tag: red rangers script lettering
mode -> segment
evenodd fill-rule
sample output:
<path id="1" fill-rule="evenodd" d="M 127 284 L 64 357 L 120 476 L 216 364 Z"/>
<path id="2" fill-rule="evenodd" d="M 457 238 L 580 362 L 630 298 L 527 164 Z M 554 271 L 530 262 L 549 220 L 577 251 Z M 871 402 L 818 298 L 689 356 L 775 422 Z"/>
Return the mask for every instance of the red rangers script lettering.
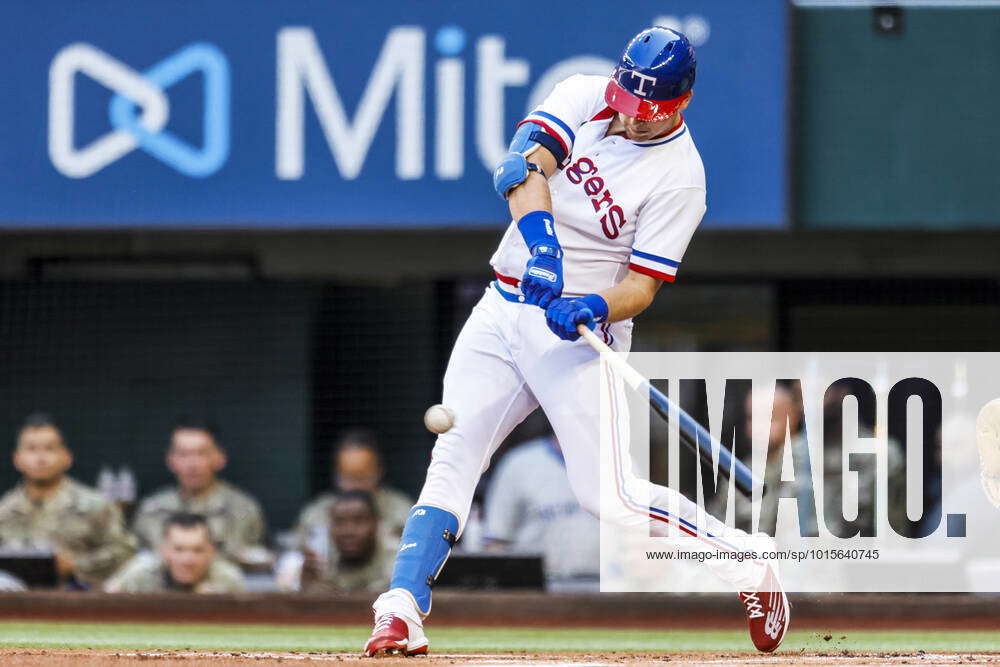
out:
<path id="1" fill-rule="evenodd" d="M 627 222 L 621 207 L 615 204 L 610 190 L 605 188 L 605 183 L 604 179 L 596 175 L 599 169 L 592 160 L 586 157 L 582 157 L 565 170 L 566 177 L 570 182 L 578 185 L 582 183 L 583 191 L 591 198 L 591 202 L 596 213 L 600 213 L 602 209 L 606 209 L 600 219 L 604 235 L 610 239 L 618 238 L 621 229 Z M 589 178 L 583 179 L 590 174 Z"/>

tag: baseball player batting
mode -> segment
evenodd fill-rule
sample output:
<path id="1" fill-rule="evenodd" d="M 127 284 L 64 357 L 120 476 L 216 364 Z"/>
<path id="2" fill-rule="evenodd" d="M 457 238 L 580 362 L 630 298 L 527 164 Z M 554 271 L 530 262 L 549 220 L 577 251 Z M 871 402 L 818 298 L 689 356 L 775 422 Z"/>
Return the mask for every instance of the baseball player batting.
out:
<path id="1" fill-rule="evenodd" d="M 607 461 L 601 461 L 601 392 L 622 392 L 622 386 L 576 328 L 584 323 L 620 354 L 629 351 L 633 318 L 647 308 L 664 282 L 673 282 L 690 239 L 707 208 L 704 167 L 682 113 L 692 99 L 696 70 L 695 51 L 684 34 L 654 26 L 631 39 L 611 77 L 575 75 L 558 84 L 546 100 L 518 124 L 509 152 L 493 173 L 494 188 L 508 203 L 513 220 L 491 260 L 496 276 L 457 337 L 443 382 L 443 403 L 455 413 L 455 427 L 438 437 L 420 497 L 410 513 L 400 542 L 390 589 L 374 602 L 375 628 L 364 649 L 366 654 L 424 655 L 429 648 L 422 623 L 431 610 L 431 588 L 463 528 L 478 480 L 495 450 L 515 426 L 540 405 L 550 421 L 564 453 L 568 478 L 580 505 L 603 520 L 629 526 L 648 525 L 652 535 L 677 535 L 671 525 L 718 550 L 764 550 L 771 543 L 725 525 L 673 490 L 633 476 L 627 465 L 627 429 L 617 422 L 610 425 L 612 447 Z M 790 609 L 774 568 L 766 561 L 708 558 L 704 565 L 739 591 L 753 644 L 761 651 L 775 651 L 786 633 Z M 614 471 L 618 504 L 600 506 L 602 471 Z"/>

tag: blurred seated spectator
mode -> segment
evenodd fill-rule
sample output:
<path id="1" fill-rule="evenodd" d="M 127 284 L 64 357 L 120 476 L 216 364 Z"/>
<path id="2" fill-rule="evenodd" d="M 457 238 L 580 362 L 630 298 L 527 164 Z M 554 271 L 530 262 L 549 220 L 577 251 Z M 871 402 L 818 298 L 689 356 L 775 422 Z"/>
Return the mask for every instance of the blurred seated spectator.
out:
<path id="1" fill-rule="evenodd" d="M 47 415 L 37 414 L 29 417 L 19 432 L 13 459 L 15 468 L 22 474 L 22 482 L 0 499 L 0 548 L 53 552 L 55 556 L 56 567 L 61 580 L 71 588 L 99 587 L 118 567 L 132 556 L 135 550 L 135 538 L 126 530 L 120 510 L 98 492 L 69 477 L 66 473 L 72 465 L 73 457 L 58 426 Z"/>
<path id="2" fill-rule="evenodd" d="M 329 536 L 337 557 L 325 565 L 315 559 L 306 559 L 302 574 L 303 590 L 307 592 L 359 591 L 379 592 L 388 588 L 391 579 L 396 550 L 395 544 L 388 544 L 379 537 L 379 522 L 373 496 L 369 491 L 357 489 L 341 493 L 333 499 L 329 512 Z"/>
<path id="3" fill-rule="evenodd" d="M 339 492 L 362 490 L 371 494 L 379 521 L 380 538 L 393 547 L 397 546 L 408 514 L 413 504 L 412 500 L 401 492 L 382 484 L 384 471 L 374 433 L 367 429 L 353 429 L 343 434 L 334 448 L 332 459 L 332 478 L 336 490 L 324 493 L 308 504 L 301 512 L 295 528 L 295 547 L 323 561 L 336 559 L 335 551 L 329 540 L 331 508 Z"/>
<path id="4" fill-rule="evenodd" d="M 777 537 L 789 537 L 801 535 L 812 535 L 817 529 L 817 520 L 823 520 L 816 512 L 809 448 L 805 435 L 804 420 L 801 398 L 787 384 L 777 383 L 772 402 L 767 402 L 767 396 L 764 392 L 747 394 L 744 407 L 745 436 L 752 439 L 753 416 L 762 419 L 770 415 L 766 456 L 767 469 L 777 471 L 781 481 L 769 481 L 771 490 L 762 497 L 759 511 L 758 530 L 772 534 L 776 531 L 780 498 L 795 499 L 798 522 L 793 525 L 783 523 Z M 752 521 L 752 505 L 748 503 L 736 503 L 737 521 Z M 781 475 L 785 452 L 786 437 L 793 461 L 797 466 L 794 471 Z M 720 507 L 710 508 L 717 517 L 724 518 Z"/>
<path id="5" fill-rule="evenodd" d="M 272 556 L 263 545 L 265 526 L 262 512 L 258 502 L 245 492 L 218 478 L 218 474 L 226 465 L 228 457 L 218 441 L 216 429 L 207 421 L 182 418 L 174 427 L 166 460 L 177 481 L 177 486 L 163 489 L 144 499 L 139 506 L 134 519 L 134 530 L 144 547 L 154 550 L 158 548 L 167 521 L 171 515 L 180 512 L 196 513 L 204 517 L 222 555 L 244 567 L 258 567 L 271 564 Z"/>
<path id="6" fill-rule="evenodd" d="M 905 456 L 899 441 L 887 437 L 887 425 L 883 424 L 876 430 L 876 414 L 869 414 L 862 404 L 858 406 L 858 424 L 843 422 L 844 402 L 854 388 L 855 380 L 841 379 L 831 384 L 824 394 L 824 418 L 823 431 L 833 435 L 833 440 L 824 444 L 823 466 L 824 498 L 823 516 L 819 520 L 825 522 L 828 529 L 835 534 L 854 531 L 852 527 L 846 524 L 842 514 L 846 496 L 847 515 L 854 515 L 853 488 L 858 489 L 857 516 L 873 516 L 875 525 L 863 528 L 874 532 L 877 526 L 876 499 L 878 494 L 866 492 L 878 488 L 876 465 L 862 465 L 859 471 L 851 471 L 845 464 L 843 435 L 846 429 L 850 439 L 862 439 L 857 447 L 851 446 L 849 452 L 873 453 L 882 461 L 888 478 L 901 478 L 905 464 Z M 906 484 L 888 491 L 886 514 L 896 526 L 906 520 Z"/>
<path id="7" fill-rule="evenodd" d="M 171 515 L 167 520 L 164 534 L 159 547 L 159 554 L 144 553 L 133 559 L 106 583 L 105 591 L 111 593 L 139 593 L 173 591 L 200 593 L 232 593 L 245 591 L 244 579 L 240 568 L 218 556 L 206 519 L 200 515 L 182 512 Z"/>
<path id="8" fill-rule="evenodd" d="M 543 555 L 547 589 L 552 590 L 597 590 L 599 583 L 600 561 L 600 530 L 598 520 L 583 509 L 573 493 L 567 476 L 563 457 L 556 438 L 550 435 L 525 442 L 513 448 L 499 462 L 487 488 L 484 506 L 484 536 L 487 551 L 517 554 L 539 554 Z"/>

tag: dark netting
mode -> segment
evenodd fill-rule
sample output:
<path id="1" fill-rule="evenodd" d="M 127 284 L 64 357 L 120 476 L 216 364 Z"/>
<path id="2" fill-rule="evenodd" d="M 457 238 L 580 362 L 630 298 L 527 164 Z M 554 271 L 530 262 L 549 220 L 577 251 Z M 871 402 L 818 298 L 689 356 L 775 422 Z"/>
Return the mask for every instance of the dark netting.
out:
<path id="1" fill-rule="evenodd" d="M 140 497 L 171 481 L 163 462 L 171 425 L 180 414 L 206 415 L 217 424 L 230 458 L 224 476 L 260 499 L 273 529 L 289 526 L 305 499 L 328 486 L 327 447 L 338 431 L 353 426 L 370 426 L 381 437 L 391 482 L 413 494 L 419 486 L 432 440 L 421 424 L 421 412 L 440 395 L 433 286 L 348 288 L 307 282 L 0 282 L 0 431 L 9 454 L 20 422 L 33 410 L 51 413 L 63 428 L 77 459 L 71 473 L 92 486 L 104 466 L 116 473 L 125 465 L 134 472 Z M 17 481 L 14 469 L 0 465 L 0 486 L 7 489 Z"/>

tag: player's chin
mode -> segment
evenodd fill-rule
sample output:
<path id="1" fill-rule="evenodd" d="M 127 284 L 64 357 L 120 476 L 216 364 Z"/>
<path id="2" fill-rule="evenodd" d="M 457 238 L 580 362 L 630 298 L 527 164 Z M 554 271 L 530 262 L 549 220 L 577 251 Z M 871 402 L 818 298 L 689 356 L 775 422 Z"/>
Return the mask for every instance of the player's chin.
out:
<path id="1" fill-rule="evenodd" d="M 628 138 L 633 141 L 638 141 L 640 142 L 647 141 L 653 138 L 655 133 L 653 132 L 633 132 L 628 135 Z"/>

